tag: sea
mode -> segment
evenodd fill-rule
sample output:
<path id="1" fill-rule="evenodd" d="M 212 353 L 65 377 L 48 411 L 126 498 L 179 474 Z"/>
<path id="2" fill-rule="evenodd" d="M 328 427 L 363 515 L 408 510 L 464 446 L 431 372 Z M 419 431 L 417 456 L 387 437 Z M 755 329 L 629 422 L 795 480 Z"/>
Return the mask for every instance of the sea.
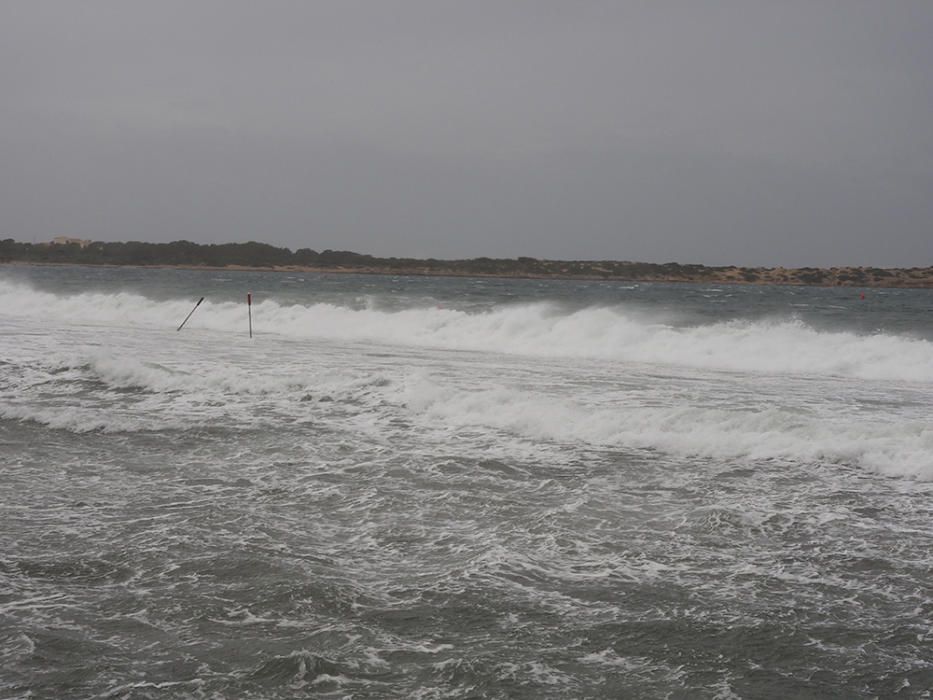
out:
<path id="1" fill-rule="evenodd" d="M 933 290 L 830 288 L 125 268 L 5 265 L 0 277 L 0 698 L 930 698 L 933 679 Z"/>

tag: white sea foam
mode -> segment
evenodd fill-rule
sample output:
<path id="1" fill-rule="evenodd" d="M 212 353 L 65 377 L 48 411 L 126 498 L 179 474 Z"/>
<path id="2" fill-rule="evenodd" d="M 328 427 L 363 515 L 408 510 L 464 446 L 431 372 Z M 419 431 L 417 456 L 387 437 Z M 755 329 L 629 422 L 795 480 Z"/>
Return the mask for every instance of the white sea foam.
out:
<path id="1" fill-rule="evenodd" d="M 262 362 L 256 362 L 255 351 L 228 347 L 225 333 L 242 334 L 246 314 L 241 304 L 205 302 L 185 334 L 173 330 L 191 307 L 188 301 L 158 302 L 133 294 L 54 295 L 0 281 L 6 319 L 32 329 L 7 349 L 18 368 L 0 376 L 0 418 L 34 421 L 60 430 L 117 432 L 176 429 L 226 423 L 276 426 L 341 417 L 360 435 L 404 441 L 411 422 L 417 423 L 421 440 L 443 445 L 453 430 L 476 434 L 513 452 L 527 445 L 560 453 L 561 445 L 658 450 L 687 458 L 842 463 L 895 475 L 933 479 L 933 430 L 924 393 L 933 376 L 933 343 L 896 335 L 820 332 L 799 322 L 725 322 L 685 328 L 650 322 L 620 308 L 589 308 L 570 313 L 546 304 L 504 307 L 484 314 L 424 307 L 393 312 L 326 305 L 283 305 L 267 301 L 254 305 L 254 325 L 262 335 Z M 406 360 L 372 364 L 344 350 L 346 342 L 407 347 Z M 487 365 L 451 364 L 449 349 L 480 351 L 499 357 Z M 535 379 L 529 383 L 522 356 L 534 356 Z M 650 374 L 662 364 L 686 380 Z M 422 365 L 437 361 L 440 373 Z"/>
<path id="2" fill-rule="evenodd" d="M 412 346 L 469 350 L 546 357 L 587 358 L 756 373 L 832 376 L 933 383 L 933 342 L 885 333 L 862 335 L 849 332 L 821 331 L 799 321 L 731 321 L 684 327 L 654 322 L 620 307 L 592 307 L 568 313 L 547 302 L 503 307 L 490 312 L 476 313 L 430 307 L 388 312 L 371 308 L 355 309 L 329 304 L 283 305 L 270 300 L 253 304 L 253 324 L 257 333 L 290 337 L 373 342 Z M 36 291 L 19 283 L 0 282 L 5 314 L 76 323 L 174 328 L 191 309 L 191 300 L 156 301 L 131 293 L 59 295 Z M 204 329 L 221 332 L 241 333 L 246 322 L 246 310 L 243 304 L 205 301 L 189 325 L 189 334 Z"/>
<path id="3" fill-rule="evenodd" d="M 866 690 L 882 697 L 923 684 L 931 484 L 933 461 L 928 345 L 902 336 L 828 333 L 797 323 L 724 323 L 682 329 L 619 307 L 569 311 L 546 305 L 513 306 L 482 314 L 427 308 L 387 314 L 384 296 L 349 308 L 258 303 L 253 309 L 257 338 L 245 338 L 245 308 L 206 302 L 183 333 L 173 331 L 194 302 L 158 302 L 132 295 L 82 295 L 93 307 L 0 282 L 0 413 L 11 528 L 0 534 L 13 590 L 5 649 L 11 675 L 46 683 L 29 659 L 70 650 L 55 673 L 75 673 L 102 657 L 110 670 L 87 687 L 90 694 L 273 695 L 312 689 L 319 693 L 430 697 L 500 688 L 562 696 L 704 694 L 734 698 L 733 680 L 804 638 L 803 650 L 780 667 L 785 695 L 811 680 L 810 665 L 831 670 L 833 687 L 855 695 L 893 666 L 915 670 Z M 185 666 L 187 682 L 171 675 L 194 637 L 204 641 L 200 667 L 222 669 L 209 675 Z M 707 641 L 711 630 L 730 630 L 691 662 L 681 651 Z M 867 372 L 873 353 L 882 359 L 879 377 Z M 796 611 L 792 619 L 775 619 L 774 609 Z"/>
<path id="4" fill-rule="evenodd" d="M 406 403 L 433 424 L 448 426 L 475 426 L 516 433 L 538 441 L 659 450 L 685 457 L 756 460 L 791 460 L 799 462 L 831 462 L 860 466 L 886 474 L 911 476 L 926 479 L 933 478 L 933 425 L 927 420 L 879 421 L 875 415 L 860 419 L 843 413 L 835 417 L 828 406 L 822 414 L 801 415 L 797 409 L 764 404 L 755 410 L 700 406 L 685 402 L 673 405 L 653 406 L 642 403 L 618 404 L 610 408 L 598 408 L 568 399 L 557 399 L 504 388 L 458 391 L 420 379 L 405 387 Z"/>

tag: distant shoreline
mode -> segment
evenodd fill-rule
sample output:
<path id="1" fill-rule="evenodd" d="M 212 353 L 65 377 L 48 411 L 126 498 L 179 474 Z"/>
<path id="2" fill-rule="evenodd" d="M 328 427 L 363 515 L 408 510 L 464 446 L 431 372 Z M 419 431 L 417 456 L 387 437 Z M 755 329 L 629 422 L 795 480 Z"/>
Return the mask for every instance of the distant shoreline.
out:
<path id="1" fill-rule="evenodd" d="M 14 260 L 0 263 L 9 266 L 71 266 L 247 272 L 260 272 L 402 276 L 497 278 L 502 279 L 541 279 L 593 281 L 661 283 L 698 283 L 799 286 L 889 288 L 933 289 L 933 266 L 924 268 L 875 268 L 857 267 L 803 268 L 719 267 L 618 263 L 607 261 L 580 262 L 536 261 L 551 266 L 548 270 L 509 270 L 487 271 L 465 268 L 445 268 L 442 261 L 431 261 L 430 265 L 381 266 L 377 265 L 269 265 L 265 266 L 233 264 L 224 265 L 180 264 L 156 263 L 152 264 L 30 261 Z M 612 265 L 643 265 L 650 268 L 676 268 L 669 274 L 616 274 Z"/>
<path id="2" fill-rule="evenodd" d="M 6 239 L 0 241 L 0 263 L 25 264 L 57 264 L 205 270 L 289 272 L 298 273 L 390 275 L 521 279 L 552 279 L 635 282 L 910 288 L 933 288 L 933 267 L 896 268 L 852 267 L 812 268 L 709 266 L 671 262 L 663 264 L 612 260 L 549 260 L 530 257 L 451 259 L 384 258 L 348 251 L 326 249 L 319 252 L 309 248 L 290 249 L 254 241 L 242 243 L 203 244 L 182 240 L 165 243 L 97 241 L 60 236 L 48 242 L 35 244 Z"/>

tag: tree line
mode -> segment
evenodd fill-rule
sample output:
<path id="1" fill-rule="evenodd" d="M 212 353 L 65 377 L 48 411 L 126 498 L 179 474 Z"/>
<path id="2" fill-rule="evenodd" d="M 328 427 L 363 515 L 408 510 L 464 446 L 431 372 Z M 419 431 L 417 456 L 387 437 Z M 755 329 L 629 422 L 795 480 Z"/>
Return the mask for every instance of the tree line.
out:
<path id="1" fill-rule="evenodd" d="M 637 263 L 609 261 L 549 261 L 530 257 L 504 258 L 483 257 L 459 260 L 396 258 L 381 258 L 349 251 L 327 249 L 319 252 L 309 248 L 291 249 L 253 241 L 243 243 L 199 244 L 183 240 L 168 243 L 130 242 L 91 242 L 83 246 L 78 243 L 29 243 L 7 239 L 0 241 L 0 262 L 26 262 L 97 265 L 173 265 L 214 267 L 237 266 L 268 268 L 295 266 L 326 268 L 393 270 L 428 273 L 437 272 L 442 273 L 516 275 L 556 275 L 588 276 L 609 278 L 626 275 L 636 279 L 661 275 L 694 279 L 698 276 L 712 275 L 716 269 L 695 265 Z"/>

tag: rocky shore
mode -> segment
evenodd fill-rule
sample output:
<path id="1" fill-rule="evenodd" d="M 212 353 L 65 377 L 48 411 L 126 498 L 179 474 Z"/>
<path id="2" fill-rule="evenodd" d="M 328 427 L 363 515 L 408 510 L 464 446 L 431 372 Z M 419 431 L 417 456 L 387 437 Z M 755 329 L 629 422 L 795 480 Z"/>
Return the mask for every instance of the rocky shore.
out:
<path id="1" fill-rule="evenodd" d="M 267 267 L 232 265 L 216 268 L 231 270 L 269 270 L 286 272 L 335 273 L 426 276 L 448 276 L 659 282 L 777 285 L 865 287 L 879 288 L 933 288 L 933 266 L 912 268 L 836 267 L 829 268 L 741 267 L 711 267 L 696 265 L 602 262 L 585 262 L 539 261 L 535 269 L 505 269 L 494 271 L 456 267 L 446 267 L 433 260 L 434 264 L 398 266 L 305 266 L 291 265 Z M 205 266 L 171 266 L 197 269 Z"/>

